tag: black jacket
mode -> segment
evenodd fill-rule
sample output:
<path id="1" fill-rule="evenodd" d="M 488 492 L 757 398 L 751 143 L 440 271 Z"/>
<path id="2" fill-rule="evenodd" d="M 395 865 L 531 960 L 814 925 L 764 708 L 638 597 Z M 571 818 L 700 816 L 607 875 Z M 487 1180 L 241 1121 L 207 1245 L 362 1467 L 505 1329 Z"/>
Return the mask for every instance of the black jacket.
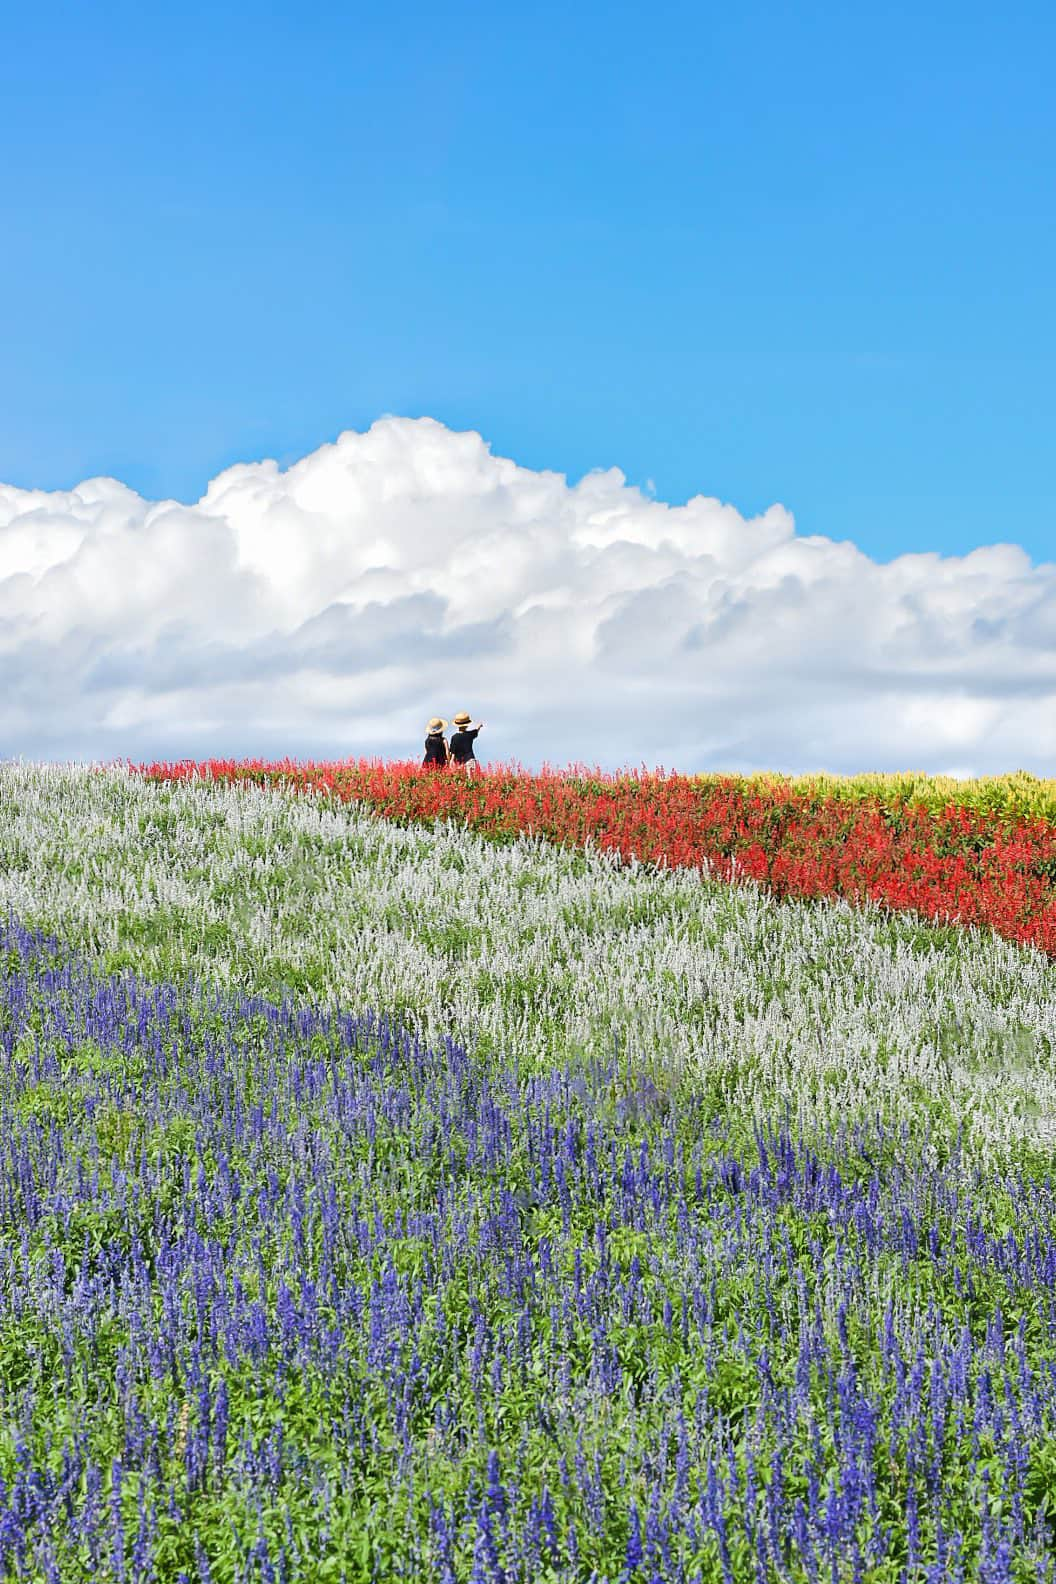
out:
<path id="1" fill-rule="evenodd" d="M 460 729 L 452 735 L 450 742 L 451 756 L 455 763 L 463 764 L 475 759 L 474 748 L 474 742 L 480 727 L 469 729 Z"/>

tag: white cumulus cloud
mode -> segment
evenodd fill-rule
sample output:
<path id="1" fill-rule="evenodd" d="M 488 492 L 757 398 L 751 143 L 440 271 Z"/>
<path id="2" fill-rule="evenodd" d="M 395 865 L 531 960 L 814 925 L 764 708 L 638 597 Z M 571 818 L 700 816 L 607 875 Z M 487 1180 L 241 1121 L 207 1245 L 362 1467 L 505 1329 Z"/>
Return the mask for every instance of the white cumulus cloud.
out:
<path id="1" fill-rule="evenodd" d="M 797 533 L 790 513 L 777 504 L 753 519 L 705 495 L 673 507 L 627 484 L 619 470 L 590 473 L 577 484 L 494 455 L 478 433 L 455 433 L 434 420 L 381 419 L 365 433 L 348 432 L 283 471 L 273 460 L 235 466 L 216 477 L 197 505 L 147 501 L 114 479 L 94 478 L 65 493 L 0 488 L 0 756 L 47 759 L 237 756 L 417 756 L 427 717 L 466 708 L 488 723 L 479 748 L 487 759 L 702 768 L 1007 770 L 1018 766 L 1051 773 L 1056 762 L 1056 564 L 1035 565 L 1015 544 L 996 544 L 957 558 L 925 552 L 878 564 L 850 542 Z"/>

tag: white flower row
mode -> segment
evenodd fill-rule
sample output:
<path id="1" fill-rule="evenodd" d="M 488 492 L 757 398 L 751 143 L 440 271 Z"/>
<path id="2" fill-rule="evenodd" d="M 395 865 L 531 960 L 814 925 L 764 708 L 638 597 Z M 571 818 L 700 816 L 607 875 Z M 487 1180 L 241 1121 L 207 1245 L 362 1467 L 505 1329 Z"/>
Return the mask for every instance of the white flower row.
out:
<path id="1" fill-rule="evenodd" d="M 910 919 L 838 904 L 776 903 L 752 887 L 714 885 L 694 871 L 656 872 L 528 839 L 498 846 L 459 827 L 399 827 L 353 806 L 249 786 L 151 785 L 121 770 L 17 764 L 0 767 L 0 906 L 111 966 L 125 962 L 143 975 L 278 994 L 285 986 L 313 1001 L 395 1013 L 431 1042 L 450 1034 L 506 1061 L 548 1064 L 586 1053 L 604 1058 L 616 1047 L 660 1084 L 687 1074 L 742 1118 L 768 1116 L 786 1105 L 808 1130 L 871 1114 L 942 1129 L 963 1124 L 984 1157 L 1018 1143 L 1047 1146 L 1056 1140 L 1056 967 L 1041 955 L 973 930 L 949 940 Z"/>

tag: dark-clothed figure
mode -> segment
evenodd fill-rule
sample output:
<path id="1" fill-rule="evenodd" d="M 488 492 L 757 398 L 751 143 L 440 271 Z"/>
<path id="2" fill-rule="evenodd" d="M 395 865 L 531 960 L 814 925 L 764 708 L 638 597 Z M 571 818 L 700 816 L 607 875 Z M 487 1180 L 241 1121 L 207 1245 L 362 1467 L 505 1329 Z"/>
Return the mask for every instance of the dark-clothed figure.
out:
<path id="1" fill-rule="evenodd" d="M 474 752 L 474 745 L 476 738 L 484 723 L 472 724 L 470 715 L 463 711 L 453 716 L 453 723 L 457 729 L 452 735 L 450 743 L 451 762 L 471 773 L 479 767 Z"/>
<path id="2" fill-rule="evenodd" d="M 444 734 L 446 723 L 442 718 L 433 718 L 428 724 L 428 733 L 425 740 L 425 752 L 422 767 L 437 770 L 444 768 L 449 761 L 449 750 Z"/>

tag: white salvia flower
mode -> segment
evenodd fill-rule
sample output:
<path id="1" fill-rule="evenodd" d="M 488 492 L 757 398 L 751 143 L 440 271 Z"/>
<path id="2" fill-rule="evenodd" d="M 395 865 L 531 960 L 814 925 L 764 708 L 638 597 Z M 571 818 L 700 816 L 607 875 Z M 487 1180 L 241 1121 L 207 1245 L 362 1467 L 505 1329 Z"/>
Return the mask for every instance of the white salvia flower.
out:
<path id="1" fill-rule="evenodd" d="M 564 851 L 534 837 L 498 846 L 460 827 L 397 827 L 354 805 L 246 785 L 151 785 L 123 771 L 22 764 L 0 768 L 0 905 L 91 954 L 128 962 L 145 975 L 278 994 L 284 986 L 322 1002 L 395 1013 L 430 1042 L 450 1034 L 503 1060 L 553 1064 L 581 1054 L 622 1055 L 668 1078 L 683 1073 L 710 1086 L 718 1104 L 760 1119 L 787 1105 L 803 1128 L 825 1127 L 864 1114 L 966 1126 L 983 1155 L 1004 1153 L 1012 1144 L 1056 1142 L 1056 967 L 1041 954 L 970 929 L 949 946 L 910 919 L 836 903 L 778 903 L 753 887 L 716 885 L 695 871 L 618 864 L 611 854 Z"/>

